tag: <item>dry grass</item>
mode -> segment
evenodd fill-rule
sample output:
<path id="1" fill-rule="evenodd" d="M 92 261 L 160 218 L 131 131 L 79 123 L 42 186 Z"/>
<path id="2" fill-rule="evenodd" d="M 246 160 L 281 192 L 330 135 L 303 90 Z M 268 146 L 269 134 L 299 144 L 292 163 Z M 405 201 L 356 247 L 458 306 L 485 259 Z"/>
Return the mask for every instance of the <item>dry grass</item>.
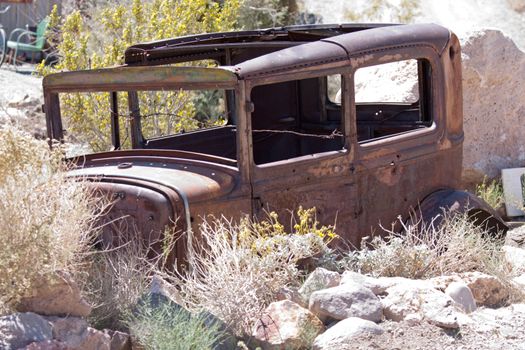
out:
<path id="1" fill-rule="evenodd" d="M 204 308 L 228 324 L 237 335 L 250 334 L 254 323 L 261 315 L 265 307 L 275 299 L 276 292 L 282 287 L 293 284 L 297 284 L 301 273 L 297 267 L 297 262 L 301 259 L 312 256 L 326 249 L 327 227 L 319 228 L 315 219 L 309 220 L 310 230 L 306 230 L 305 220 L 298 220 L 295 233 L 286 234 L 274 214 L 270 214 L 269 220 L 260 223 L 247 220 L 235 224 L 225 219 L 217 219 L 203 224 L 200 231 L 201 245 L 195 248 L 195 254 L 188 259 L 189 272 L 173 278 L 172 282 L 180 288 L 182 298 L 189 309 L 196 312 Z M 305 211 L 302 211 L 304 218 L 314 212 L 304 215 Z"/>
<path id="2" fill-rule="evenodd" d="M 104 246 L 92 249 L 83 262 L 82 269 L 77 271 L 76 278 L 89 301 L 94 307 L 90 317 L 90 323 L 100 329 L 107 328 L 127 331 L 126 316 L 136 308 L 140 300 L 148 295 L 152 278 L 156 270 L 162 269 L 166 263 L 166 259 L 173 248 L 175 235 L 172 230 L 167 228 L 163 235 L 162 241 L 155 240 L 138 232 L 134 228 L 130 229 L 125 217 L 111 223 L 119 233 L 119 237 L 128 237 L 117 246 Z M 152 255 L 152 247 L 160 243 L 165 253 Z"/>
<path id="3" fill-rule="evenodd" d="M 501 249 L 504 241 L 492 237 L 491 233 L 474 224 L 467 214 L 443 212 L 444 219 L 437 228 L 431 223 L 419 225 L 404 225 L 404 232 L 401 234 L 389 231 L 386 237 L 375 237 L 369 242 L 363 241 L 361 250 L 350 253 L 346 259 L 348 268 L 359 272 L 376 276 L 398 276 L 410 278 L 426 278 L 454 273 L 478 271 L 506 279 L 509 273 L 504 261 L 504 255 Z"/>
<path id="4" fill-rule="evenodd" d="M 61 154 L 57 151 L 50 151 L 46 142 L 36 140 L 30 135 L 10 126 L 3 126 L 0 131 L 0 236 L 3 246 L 0 252 L 0 304 L 4 304 L 4 312 L 15 306 L 18 300 L 30 289 L 35 278 L 61 270 L 72 272 L 88 247 L 94 230 L 95 214 L 97 206 L 91 193 L 82 182 L 67 179 L 61 161 Z"/>

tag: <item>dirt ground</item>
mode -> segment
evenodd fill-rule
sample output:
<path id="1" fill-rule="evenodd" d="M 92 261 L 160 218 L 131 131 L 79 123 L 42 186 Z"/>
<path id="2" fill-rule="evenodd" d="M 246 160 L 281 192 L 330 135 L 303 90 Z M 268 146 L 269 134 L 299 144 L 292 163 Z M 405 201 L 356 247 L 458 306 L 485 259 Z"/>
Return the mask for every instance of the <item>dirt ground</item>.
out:
<path id="1" fill-rule="evenodd" d="M 18 72 L 10 65 L 3 65 L 0 69 L 0 124 L 11 122 L 20 125 L 22 129 L 26 130 L 39 138 L 45 137 L 45 117 L 42 111 L 43 98 L 42 91 L 42 79 L 31 74 L 31 72 L 34 67 L 27 65 L 20 67 Z"/>

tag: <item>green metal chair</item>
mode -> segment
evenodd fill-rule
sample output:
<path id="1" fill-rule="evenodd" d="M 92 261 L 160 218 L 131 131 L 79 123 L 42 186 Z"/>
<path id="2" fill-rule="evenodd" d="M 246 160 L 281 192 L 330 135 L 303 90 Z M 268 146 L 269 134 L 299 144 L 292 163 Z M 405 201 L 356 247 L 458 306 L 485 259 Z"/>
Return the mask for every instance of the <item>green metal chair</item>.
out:
<path id="1" fill-rule="evenodd" d="M 10 51 L 10 62 L 16 66 L 16 61 L 19 51 L 31 52 L 33 54 L 36 52 L 42 52 L 46 41 L 45 36 L 49 22 L 49 18 L 44 18 L 37 26 L 35 32 L 19 28 L 15 29 L 11 32 L 7 43 L 7 47 Z M 26 41 L 21 41 L 26 37 Z"/>

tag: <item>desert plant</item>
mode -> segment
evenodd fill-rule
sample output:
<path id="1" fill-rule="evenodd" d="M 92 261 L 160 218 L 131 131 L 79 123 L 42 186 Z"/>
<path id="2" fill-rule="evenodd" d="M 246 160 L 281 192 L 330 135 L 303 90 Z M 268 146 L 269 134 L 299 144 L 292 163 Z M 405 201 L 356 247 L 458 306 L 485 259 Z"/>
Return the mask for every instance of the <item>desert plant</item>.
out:
<path id="1" fill-rule="evenodd" d="M 35 280 L 59 270 L 74 272 L 79 261 L 88 248 L 95 230 L 97 204 L 91 192 L 83 182 L 66 178 L 59 150 L 51 151 L 46 142 L 37 140 L 28 134 L 10 126 L 1 126 L 0 131 L 0 215 L 0 236 L 3 246 L 0 252 L 0 304 L 4 304 L 4 308 L 13 308 L 22 296 L 30 290 Z"/>
<path id="2" fill-rule="evenodd" d="M 422 223 L 418 225 L 403 224 L 404 232 L 399 234 L 388 229 L 386 236 L 376 236 L 368 241 L 364 239 L 360 250 L 349 253 L 346 260 L 350 269 L 376 276 L 398 276 L 412 278 L 424 278 L 433 277 L 445 274 L 478 271 L 505 278 L 508 274 L 504 261 L 504 255 L 501 249 L 503 243 L 501 239 L 493 238 L 489 231 L 475 224 L 468 214 L 452 213 L 443 211 L 443 219 L 438 226 L 431 223 Z"/>
<path id="3" fill-rule="evenodd" d="M 101 68 L 122 64 L 124 51 L 129 46 L 136 43 L 191 34 L 232 30 L 235 26 L 239 4 L 238 0 L 228 0 L 220 2 L 205 0 L 160 0 L 146 1 L 132 0 L 115 3 L 108 3 L 100 7 L 89 7 L 80 11 L 74 11 L 63 19 L 59 17 L 56 6 L 51 15 L 52 40 L 56 46 L 59 62 L 53 67 L 46 66 L 42 63 L 37 71 L 44 76 L 54 72 Z M 95 151 L 110 149 L 110 121 L 107 116 L 110 110 L 108 93 L 86 94 L 73 93 L 61 95 L 62 116 L 65 124 L 74 141 L 88 144 Z M 209 124 L 194 120 L 192 116 L 197 114 L 192 97 L 183 92 L 139 93 L 141 106 L 147 106 L 150 101 L 164 101 L 162 105 L 157 104 L 149 109 L 140 109 L 143 116 L 156 116 L 168 114 L 176 117 L 171 126 L 174 132 L 192 130 Z M 157 130 L 159 126 L 158 120 L 149 117 L 144 119 L 143 125 L 146 130 Z M 121 116 L 121 125 L 126 125 L 129 116 L 125 114 Z M 126 96 L 119 94 L 122 106 L 127 104 Z M 163 120 L 162 127 L 168 127 L 168 122 Z M 201 66 L 207 62 L 199 62 Z"/>
<path id="4" fill-rule="evenodd" d="M 126 320 L 132 337 L 147 350 L 191 350 L 212 349 L 214 345 L 220 342 L 224 336 L 224 332 L 220 328 L 217 322 L 209 321 L 205 314 L 194 315 L 174 304 L 165 303 L 152 307 L 147 301 L 137 308 L 134 312 L 129 314 Z"/>
<path id="5" fill-rule="evenodd" d="M 297 262 L 304 258 L 312 256 L 327 250 L 327 242 L 335 237 L 332 227 L 320 226 L 313 215 L 315 210 L 300 210 L 298 220 L 292 233 L 288 234 L 278 220 L 277 214 L 269 213 L 268 219 L 260 222 L 245 218 L 238 224 L 223 218 L 204 222 L 199 233 L 201 243 L 188 258 L 188 272 L 171 277 L 173 283 L 177 285 L 187 308 L 195 312 L 205 309 L 218 317 L 231 327 L 233 331 L 239 335 L 250 333 L 253 325 L 265 307 L 273 301 L 278 290 L 285 286 L 298 284 L 301 272 L 297 267 Z"/>
<path id="6" fill-rule="evenodd" d="M 496 209 L 501 206 L 504 202 L 504 198 L 503 189 L 502 185 L 501 180 L 497 179 L 490 181 L 485 177 L 482 183 L 476 186 L 476 192 L 477 196 L 481 198 L 491 206 Z"/>
<path id="7" fill-rule="evenodd" d="M 128 219 L 125 216 L 100 225 L 110 224 L 118 234 L 119 242 L 114 242 L 110 245 L 99 240 L 82 261 L 81 268 L 77 270 L 75 277 L 93 308 L 89 318 L 92 325 L 100 329 L 108 328 L 127 331 L 126 316 L 137 306 L 141 299 L 148 295 L 152 281 L 152 277 L 157 269 L 163 269 L 166 264 L 166 260 L 173 249 L 176 236 L 171 228 L 166 228 L 165 232 L 157 240 L 129 227 Z M 158 251 L 159 246 L 161 251 L 157 254 L 154 250 Z"/>

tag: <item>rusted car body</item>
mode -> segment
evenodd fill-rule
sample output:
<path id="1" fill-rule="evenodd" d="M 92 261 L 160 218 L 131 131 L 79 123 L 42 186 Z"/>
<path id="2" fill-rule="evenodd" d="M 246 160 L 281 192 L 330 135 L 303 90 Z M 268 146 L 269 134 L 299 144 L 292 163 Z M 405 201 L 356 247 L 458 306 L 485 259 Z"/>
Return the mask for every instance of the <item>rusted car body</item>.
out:
<path id="1" fill-rule="evenodd" d="M 482 218 L 495 214 L 483 201 L 459 189 L 462 163 L 463 128 L 460 44 L 456 36 L 444 27 L 431 24 L 383 25 L 337 25 L 297 26 L 256 31 L 204 34 L 135 45 L 125 51 L 125 65 L 113 68 L 53 74 L 44 79 L 45 108 L 49 138 L 61 140 L 64 136 L 59 96 L 64 93 L 105 91 L 109 93 L 112 106 L 106 117 L 111 120 L 113 150 L 82 156 L 71 174 L 96 179 L 96 187 L 117 197 L 110 219 L 127 214 L 139 232 L 157 235 L 176 219 L 181 232 L 197 231 L 202 218 L 211 214 L 235 219 L 244 214 L 263 217 L 267 209 L 277 211 L 284 219 L 298 206 L 317 208 L 317 218 L 324 224 L 337 224 L 337 233 L 349 244 L 359 246 L 362 237 L 379 232 L 378 225 L 388 226 L 420 204 L 423 217 L 430 217 L 444 207 L 456 204 L 467 205 Z M 143 136 L 137 91 L 146 90 L 160 91 L 170 89 L 224 89 L 227 118 L 223 126 L 153 138 Z M 416 61 L 417 99 L 407 102 L 358 102 L 354 77 L 358 69 L 407 60 Z M 117 91 L 128 96 L 131 148 L 123 151 L 119 131 Z M 328 98 L 327 77 L 338 76 L 339 101 Z M 215 60 L 217 67 L 182 67 L 176 64 L 196 60 Z M 182 239 L 176 249 L 176 256 L 184 257 L 186 247 Z M 105 228 L 108 237 L 119 232 Z"/>

